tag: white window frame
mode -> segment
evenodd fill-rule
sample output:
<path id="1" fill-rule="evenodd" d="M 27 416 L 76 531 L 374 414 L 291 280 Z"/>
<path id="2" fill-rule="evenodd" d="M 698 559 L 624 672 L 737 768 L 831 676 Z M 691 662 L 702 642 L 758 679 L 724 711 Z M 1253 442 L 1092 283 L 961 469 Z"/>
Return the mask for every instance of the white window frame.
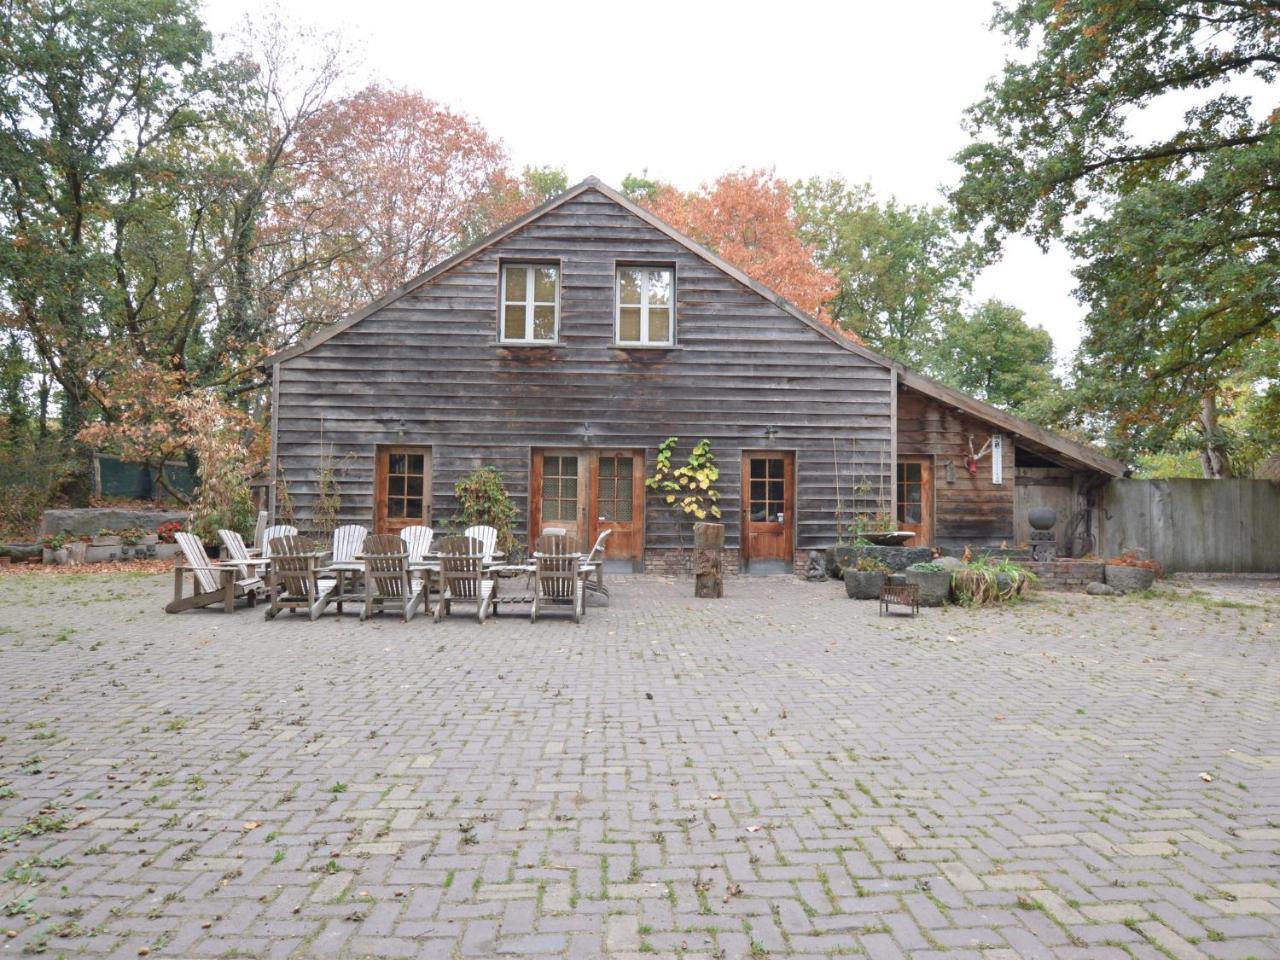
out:
<path id="1" fill-rule="evenodd" d="M 504 343 L 545 345 L 558 343 L 560 315 L 561 267 L 560 263 L 542 262 L 511 262 L 503 262 L 500 277 L 500 298 L 498 322 L 499 341 Z M 506 336 L 505 316 L 507 304 L 507 270 L 512 269 L 526 269 L 526 299 L 511 303 L 525 306 L 525 337 L 516 338 Z M 535 270 L 541 268 L 551 268 L 555 270 L 555 303 L 535 300 Z M 535 308 L 539 306 L 554 306 L 554 330 L 551 339 L 537 339 L 533 337 Z"/>
<path id="2" fill-rule="evenodd" d="M 615 272 L 615 341 L 618 346 L 641 347 L 670 347 L 676 344 L 676 281 L 674 267 L 661 264 L 617 264 Z M 670 314 L 668 340 L 650 340 L 649 335 L 649 273 L 659 271 L 667 273 L 670 277 L 670 301 L 667 305 Z M 622 340 L 621 335 L 621 310 L 624 305 L 621 299 L 621 273 L 625 270 L 637 270 L 642 272 L 640 310 L 640 340 Z M 625 305 L 634 308 L 634 303 Z"/>

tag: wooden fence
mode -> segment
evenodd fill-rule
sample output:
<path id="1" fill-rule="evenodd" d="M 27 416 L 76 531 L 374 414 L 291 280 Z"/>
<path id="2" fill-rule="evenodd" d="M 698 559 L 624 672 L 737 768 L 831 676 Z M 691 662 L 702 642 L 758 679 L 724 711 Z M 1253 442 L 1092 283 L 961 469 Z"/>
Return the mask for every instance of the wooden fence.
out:
<path id="1" fill-rule="evenodd" d="M 1222 480 L 1172 479 L 1164 480 L 1114 480 L 1103 491 L 1100 553 L 1108 557 L 1132 548 L 1140 548 L 1171 572 L 1184 571 L 1251 573 L 1280 573 L 1280 483 L 1267 480 Z"/>

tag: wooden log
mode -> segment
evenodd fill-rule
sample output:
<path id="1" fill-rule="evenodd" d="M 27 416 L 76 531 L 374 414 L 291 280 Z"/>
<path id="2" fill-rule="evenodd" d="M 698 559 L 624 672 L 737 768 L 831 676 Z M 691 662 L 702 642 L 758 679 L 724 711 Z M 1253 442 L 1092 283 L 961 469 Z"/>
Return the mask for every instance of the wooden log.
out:
<path id="1" fill-rule="evenodd" d="M 694 528 L 694 542 L 693 569 L 695 576 L 695 598 L 723 598 L 722 555 L 723 551 L 725 531 L 724 525 L 719 523 L 695 523 Z"/>

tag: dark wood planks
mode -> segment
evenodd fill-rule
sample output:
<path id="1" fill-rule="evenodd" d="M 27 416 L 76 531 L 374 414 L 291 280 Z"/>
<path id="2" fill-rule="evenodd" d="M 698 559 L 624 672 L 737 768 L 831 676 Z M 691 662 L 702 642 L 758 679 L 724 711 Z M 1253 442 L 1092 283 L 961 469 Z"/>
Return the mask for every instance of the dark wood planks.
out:
<path id="1" fill-rule="evenodd" d="M 722 469 L 721 488 L 729 547 L 737 547 L 741 449 L 796 450 L 796 548 L 827 546 L 835 537 L 837 475 L 846 503 L 857 479 L 883 478 L 882 489 L 889 490 L 892 377 L 884 366 L 844 349 L 598 192 L 589 189 L 495 244 L 278 367 L 275 437 L 279 465 L 302 518 L 309 516 L 321 453 L 320 434 L 345 465 L 339 478 L 343 522 L 371 522 L 375 444 L 424 444 L 432 446 L 434 513 L 438 519 L 454 514 L 453 484 L 483 462 L 498 467 L 520 510 L 520 534 L 526 534 L 531 447 L 643 448 L 650 472 L 656 445 L 669 435 L 681 436 L 681 457 L 699 438 L 709 437 Z M 553 348 L 525 348 L 497 343 L 498 265 L 525 258 L 560 260 L 561 268 L 561 342 Z M 676 265 L 677 349 L 627 350 L 614 346 L 614 277 L 617 263 L 649 260 Z M 672 550 L 681 544 L 667 506 L 651 496 L 646 505 L 646 547 Z"/>

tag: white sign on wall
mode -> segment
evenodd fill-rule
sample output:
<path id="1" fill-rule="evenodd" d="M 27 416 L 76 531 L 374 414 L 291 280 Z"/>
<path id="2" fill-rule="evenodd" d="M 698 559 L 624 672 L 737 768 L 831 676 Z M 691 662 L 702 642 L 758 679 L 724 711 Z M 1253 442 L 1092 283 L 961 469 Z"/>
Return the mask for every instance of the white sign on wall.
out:
<path id="1" fill-rule="evenodd" d="M 1002 484 L 1002 476 L 1003 470 L 1002 455 L 1003 449 L 1002 436 L 999 434 L 993 434 L 991 439 L 992 484 Z"/>

